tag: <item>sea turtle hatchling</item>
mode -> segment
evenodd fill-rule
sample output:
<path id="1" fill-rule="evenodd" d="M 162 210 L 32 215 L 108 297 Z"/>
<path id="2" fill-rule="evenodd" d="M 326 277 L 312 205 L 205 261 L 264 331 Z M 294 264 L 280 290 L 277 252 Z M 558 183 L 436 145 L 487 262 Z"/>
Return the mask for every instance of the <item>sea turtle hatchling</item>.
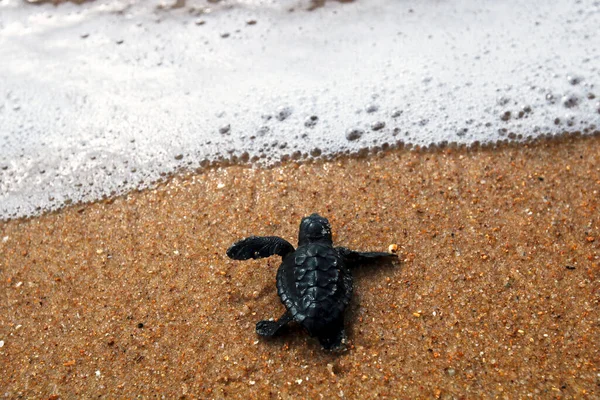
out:
<path id="1" fill-rule="evenodd" d="M 291 321 L 295 321 L 304 327 L 310 335 L 317 338 L 325 349 L 340 349 L 345 341 L 343 313 L 351 298 L 353 287 L 353 279 L 350 271 L 352 267 L 377 260 L 397 258 L 396 254 L 381 252 L 356 252 L 343 247 L 333 247 L 331 228 L 328 220 L 315 213 L 302 219 L 299 231 L 298 248 L 296 249 L 287 241 L 279 237 L 262 237 L 252 236 L 235 243 L 226 251 L 229 257 L 236 260 L 258 259 L 277 254 L 283 258 L 277 273 L 277 288 L 279 296 L 287 311 L 276 321 L 260 320 L 256 326 L 256 332 L 261 336 L 272 337 L 280 333 L 282 328 Z"/>

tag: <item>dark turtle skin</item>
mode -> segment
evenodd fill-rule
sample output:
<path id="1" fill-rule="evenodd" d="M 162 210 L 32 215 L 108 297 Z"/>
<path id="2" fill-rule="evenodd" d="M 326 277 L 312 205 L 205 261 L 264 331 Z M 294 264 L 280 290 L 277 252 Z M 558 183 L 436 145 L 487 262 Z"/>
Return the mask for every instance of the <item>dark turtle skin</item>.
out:
<path id="1" fill-rule="evenodd" d="M 283 327 L 293 320 L 306 329 L 310 336 L 317 337 L 325 349 L 337 349 L 342 347 L 345 341 L 343 314 L 351 299 L 353 288 L 353 280 L 350 269 L 361 264 L 384 259 L 396 259 L 396 254 L 381 252 L 357 252 L 341 247 L 333 247 L 331 228 L 328 220 L 315 213 L 303 219 L 300 224 L 298 246 L 297 250 L 284 239 L 277 237 L 260 237 L 252 236 L 235 243 L 226 251 L 229 257 L 236 260 L 258 259 L 277 254 L 283 258 L 277 273 L 277 288 L 279 296 L 287 311 L 276 321 L 259 321 L 256 326 L 256 332 L 261 336 L 272 337 L 280 333 Z"/>

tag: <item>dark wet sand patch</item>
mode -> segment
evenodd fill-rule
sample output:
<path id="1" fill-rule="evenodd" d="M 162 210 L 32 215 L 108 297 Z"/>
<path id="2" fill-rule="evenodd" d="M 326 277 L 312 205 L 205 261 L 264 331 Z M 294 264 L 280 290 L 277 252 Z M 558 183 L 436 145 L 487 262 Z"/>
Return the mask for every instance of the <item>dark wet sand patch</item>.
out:
<path id="1" fill-rule="evenodd" d="M 600 394 L 600 323 L 598 311 L 600 296 L 600 137 L 476 151 L 451 150 L 423 153 L 396 150 L 379 157 L 299 165 L 291 164 L 266 170 L 232 166 L 189 177 L 176 177 L 164 186 L 102 203 L 78 206 L 30 220 L 0 223 L 0 365 L 0 393 L 8 397 L 132 397 L 136 395 L 198 398 L 311 398 L 328 397 L 473 398 L 477 397 L 594 398 Z M 317 211 L 331 220 L 336 244 L 359 249 L 384 250 L 397 243 L 403 264 L 397 267 L 381 266 L 355 271 L 355 296 L 346 315 L 350 343 L 349 350 L 340 355 L 323 352 L 316 341 L 297 329 L 273 341 L 258 339 L 253 326 L 260 319 L 279 316 L 283 311 L 274 286 L 278 259 L 234 263 L 224 255 L 231 242 L 248 235 L 279 235 L 295 243 L 300 217 Z"/>

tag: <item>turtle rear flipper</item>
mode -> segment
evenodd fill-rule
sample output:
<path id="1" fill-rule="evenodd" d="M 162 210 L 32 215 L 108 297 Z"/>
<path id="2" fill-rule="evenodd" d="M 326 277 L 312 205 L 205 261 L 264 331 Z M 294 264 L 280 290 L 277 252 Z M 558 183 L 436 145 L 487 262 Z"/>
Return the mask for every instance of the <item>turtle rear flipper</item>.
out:
<path id="1" fill-rule="evenodd" d="M 235 243 L 227 250 L 227 254 L 231 259 L 240 260 L 255 259 L 268 257 L 276 254 L 284 257 L 288 254 L 294 251 L 294 247 L 287 241 L 279 237 L 262 237 L 252 236 Z"/>
<path id="2" fill-rule="evenodd" d="M 267 320 L 259 321 L 256 325 L 256 331 L 258 335 L 266 337 L 272 337 L 278 335 L 281 331 L 287 324 L 293 320 L 293 318 L 290 312 L 286 311 L 277 321 L 271 321 Z"/>
<path id="3" fill-rule="evenodd" d="M 344 260 L 347 266 L 351 268 L 362 264 L 378 262 L 389 260 L 390 261 L 397 259 L 397 255 L 393 253 L 381 252 L 361 252 L 355 251 L 342 247 L 337 247 L 336 249 L 340 255 Z"/>
<path id="4" fill-rule="evenodd" d="M 343 323 L 339 323 L 336 328 L 329 331 L 318 336 L 319 341 L 325 350 L 337 351 L 341 351 L 345 350 L 346 339 L 347 339 Z"/>

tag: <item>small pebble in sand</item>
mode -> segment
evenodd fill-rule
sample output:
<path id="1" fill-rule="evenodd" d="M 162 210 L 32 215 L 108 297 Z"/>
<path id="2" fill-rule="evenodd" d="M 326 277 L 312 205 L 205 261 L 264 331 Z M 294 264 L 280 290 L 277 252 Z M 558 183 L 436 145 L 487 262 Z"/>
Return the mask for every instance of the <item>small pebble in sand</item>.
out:
<path id="1" fill-rule="evenodd" d="M 457 373 L 456 372 L 453 368 L 449 368 L 448 367 L 447 372 L 449 376 L 453 376 Z"/>
<path id="2" fill-rule="evenodd" d="M 392 253 L 396 253 L 398 249 L 398 245 L 396 244 L 390 244 L 388 248 L 388 251 Z"/>
<path id="3" fill-rule="evenodd" d="M 6 343 L 2 340 L 0 340 L 0 347 L 1 349 L 4 345 Z"/>
<path id="4" fill-rule="evenodd" d="M 327 365 L 327 369 L 332 376 L 335 376 L 335 374 L 333 369 L 333 367 L 334 369 L 333 364 L 329 363 Z"/>
<path id="5" fill-rule="evenodd" d="M 9 238 L 9 236 L 4 236 L 2 240 L 3 243 L 7 242 Z"/>
<path id="6" fill-rule="evenodd" d="M 95 373 L 96 377 L 100 377 L 101 375 L 101 374 L 100 370 L 96 370 Z"/>

